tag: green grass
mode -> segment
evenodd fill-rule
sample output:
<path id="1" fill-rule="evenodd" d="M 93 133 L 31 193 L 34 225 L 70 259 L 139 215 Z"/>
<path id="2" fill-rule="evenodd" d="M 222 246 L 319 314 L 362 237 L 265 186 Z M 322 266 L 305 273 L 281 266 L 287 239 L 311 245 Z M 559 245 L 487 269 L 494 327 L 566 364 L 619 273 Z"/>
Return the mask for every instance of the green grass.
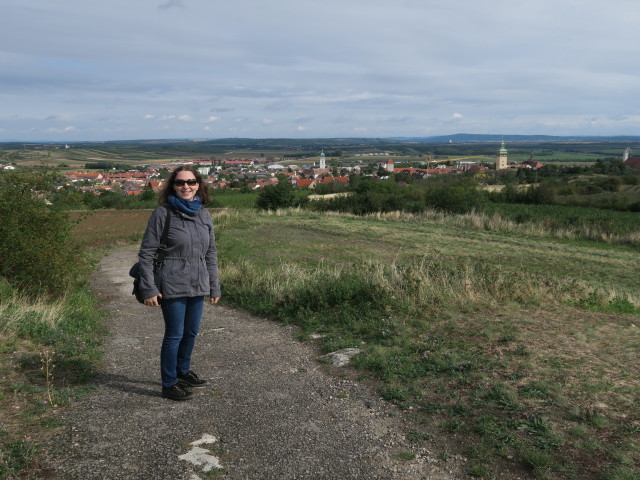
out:
<path id="1" fill-rule="evenodd" d="M 530 205 L 508 204 L 489 204 L 484 208 L 488 214 L 498 214 L 507 219 L 520 223 L 538 223 L 549 229 L 568 228 L 596 228 L 604 234 L 621 235 L 638 232 L 640 221 L 640 214 L 636 212 L 624 212 L 582 207 L 555 205 Z"/>
<path id="2" fill-rule="evenodd" d="M 250 209 L 255 208 L 255 204 L 258 197 L 258 192 L 252 192 L 244 193 L 237 191 L 236 190 L 224 190 L 212 190 L 213 207 L 218 208 Z"/>
<path id="3" fill-rule="evenodd" d="M 4 283 L 0 300 L 0 410 L 2 414 L 0 424 L 0 478 L 33 478 L 39 447 L 37 439 L 43 438 L 60 425 L 55 416 L 56 410 L 68 405 L 72 399 L 86 395 L 88 388 L 85 383 L 93 376 L 95 366 L 101 357 L 102 315 L 92 294 L 84 287 L 77 287 L 62 300 L 55 302 L 23 297 Z"/>
<path id="4" fill-rule="evenodd" d="M 451 259 L 481 261 L 514 272 L 524 272 L 568 280 L 585 281 L 623 292 L 640 292 L 640 278 L 637 274 L 640 258 L 636 249 L 593 242 L 578 242 L 550 237 L 543 234 L 533 236 L 517 229 L 512 231 L 499 226 L 494 230 L 488 230 L 482 219 L 476 227 L 474 218 L 462 216 L 445 221 L 409 216 L 395 220 L 391 216 L 381 221 L 373 217 L 361 217 L 300 211 L 287 215 L 261 215 L 251 212 L 240 215 L 237 222 L 225 229 L 221 235 L 235 239 L 242 235 L 244 240 L 229 242 L 220 253 L 221 257 L 240 258 L 261 265 L 278 265 L 284 261 L 297 265 L 316 265 L 321 262 L 327 265 L 363 264 L 375 259 L 384 264 L 399 263 L 419 264 L 424 257 L 435 257 L 447 262 Z"/>
<path id="5" fill-rule="evenodd" d="M 637 333 L 640 260 L 634 248 L 592 241 L 559 239 L 542 231 L 529 236 L 516 229 L 502 228 L 488 229 L 466 217 L 435 218 L 395 215 L 362 217 L 292 211 L 275 214 L 231 214 L 221 219 L 219 244 L 224 301 L 301 327 L 301 337 L 313 332 L 325 333 L 324 351 L 357 346 L 364 351 L 351 361 L 359 376 L 377 385 L 378 395 L 401 408 L 421 412 L 431 430 L 410 433 L 414 442 L 437 435 L 445 452 L 460 451 L 469 457 L 469 474 L 481 478 L 494 478 L 502 470 L 511 470 L 525 477 L 599 479 L 618 478 L 640 469 L 640 455 L 632 448 L 620 451 L 620 439 L 633 446 L 640 442 L 640 413 L 637 407 L 640 383 L 633 373 L 639 369 L 640 342 Z M 467 449 L 455 439 L 462 438 L 475 446 Z"/>

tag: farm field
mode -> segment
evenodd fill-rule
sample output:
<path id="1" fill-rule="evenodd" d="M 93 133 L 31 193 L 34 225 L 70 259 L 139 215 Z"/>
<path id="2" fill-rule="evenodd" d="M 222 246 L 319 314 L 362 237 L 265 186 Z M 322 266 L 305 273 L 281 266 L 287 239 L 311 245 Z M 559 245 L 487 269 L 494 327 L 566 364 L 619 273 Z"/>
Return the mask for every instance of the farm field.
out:
<path id="1" fill-rule="evenodd" d="M 146 164 L 160 164 L 176 162 L 193 157 L 183 153 L 175 152 L 155 152 L 136 149 L 123 149 L 111 150 L 74 148 L 70 149 L 59 148 L 44 150 L 20 150 L 0 151 L 0 163 L 14 163 L 22 167 L 46 165 L 51 166 L 67 165 L 68 168 L 81 169 L 88 163 L 95 162 L 111 162 L 115 164 L 121 163 L 125 165 Z"/>

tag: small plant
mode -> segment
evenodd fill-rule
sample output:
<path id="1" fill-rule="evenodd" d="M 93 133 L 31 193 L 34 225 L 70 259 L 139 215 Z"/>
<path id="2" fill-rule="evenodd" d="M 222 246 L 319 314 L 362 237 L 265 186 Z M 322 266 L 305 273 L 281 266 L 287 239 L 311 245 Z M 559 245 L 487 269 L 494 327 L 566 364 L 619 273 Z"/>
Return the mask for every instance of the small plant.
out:
<path id="1" fill-rule="evenodd" d="M 487 466 L 480 464 L 475 464 L 470 467 L 468 472 L 470 476 L 478 478 L 487 479 L 492 478 L 492 474 Z"/>
<path id="2" fill-rule="evenodd" d="M 612 468 L 605 474 L 604 479 L 607 480 L 640 480 L 640 473 L 630 468 L 626 467 L 617 466 Z"/>
<path id="3" fill-rule="evenodd" d="M 427 439 L 430 438 L 430 435 L 419 431 L 413 430 L 406 434 L 406 439 L 411 442 L 419 442 Z"/>
<path id="4" fill-rule="evenodd" d="M 581 406 L 573 409 L 573 414 L 576 419 L 583 421 L 596 427 L 601 428 L 605 427 L 609 424 L 609 420 L 604 416 L 599 408 L 592 406 Z"/>
<path id="5" fill-rule="evenodd" d="M 8 479 L 11 478 L 20 478 L 20 474 L 37 455 L 39 448 L 30 436 L 23 436 L 22 439 L 6 443 L 4 446 L 4 452 L 0 452 L 0 477 Z"/>
<path id="6" fill-rule="evenodd" d="M 404 461 L 411 461 L 415 459 L 416 455 L 412 452 L 404 450 L 400 450 L 402 451 L 397 452 L 395 456 L 398 459 Z"/>
<path id="7" fill-rule="evenodd" d="M 526 467 L 530 469 L 536 476 L 542 476 L 548 469 L 552 461 L 552 457 L 549 453 L 535 449 L 528 449 L 520 452 L 520 459 Z"/>
<path id="8" fill-rule="evenodd" d="M 403 403 L 409 400 L 409 395 L 408 391 L 404 388 L 390 385 L 384 385 L 378 388 L 378 392 L 382 398 L 388 401 L 399 404 Z"/>
<path id="9" fill-rule="evenodd" d="M 441 428 L 445 431 L 451 433 L 455 433 L 464 431 L 466 429 L 466 425 L 464 421 L 459 420 L 455 419 L 451 419 L 446 421 L 441 424 Z"/>
<path id="10" fill-rule="evenodd" d="M 589 438 L 582 443 L 584 449 L 585 449 L 590 452 L 593 452 L 599 449 L 602 445 L 600 441 L 598 439 L 594 438 Z"/>
<path id="11" fill-rule="evenodd" d="M 496 385 L 485 395 L 485 399 L 493 402 L 500 407 L 508 409 L 515 409 L 519 407 L 518 399 L 516 391 L 507 384 L 501 383 Z"/>
<path id="12" fill-rule="evenodd" d="M 49 406 L 54 406 L 52 397 L 53 385 L 53 378 L 54 380 L 53 372 L 55 365 L 53 361 L 55 353 L 54 351 L 49 349 L 45 349 L 40 354 L 42 366 L 41 369 L 44 373 L 46 385 L 46 393 Z"/>
<path id="13" fill-rule="evenodd" d="M 518 356 L 525 357 L 529 356 L 530 354 L 526 346 L 522 343 L 518 343 L 514 351 L 514 354 Z"/>
<path id="14" fill-rule="evenodd" d="M 205 479 L 212 479 L 210 480 L 216 479 L 223 475 L 227 473 L 227 469 L 223 468 L 215 468 L 215 467 L 210 470 L 204 473 L 203 475 Z"/>

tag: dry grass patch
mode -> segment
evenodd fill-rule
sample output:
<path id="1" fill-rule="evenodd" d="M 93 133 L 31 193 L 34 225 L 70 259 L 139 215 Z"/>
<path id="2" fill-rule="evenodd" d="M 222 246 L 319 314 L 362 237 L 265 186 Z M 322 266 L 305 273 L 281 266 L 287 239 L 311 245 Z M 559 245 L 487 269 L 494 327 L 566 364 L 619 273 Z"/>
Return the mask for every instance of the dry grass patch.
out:
<path id="1" fill-rule="evenodd" d="M 640 371 L 640 335 L 637 315 L 612 315 L 564 308 L 559 309 L 525 310 L 500 309 L 500 314 L 448 315 L 415 325 L 404 348 L 393 352 L 394 356 L 415 352 L 404 359 L 414 363 L 411 369 L 394 367 L 384 351 L 377 347 L 360 360 L 362 367 L 374 368 L 377 378 L 384 381 L 380 390 L 383 396 L 405 408 L 410 406 L 424 415 L 424 437 L 436 436 L 462 450 L 470 459 L 470 471 L 482 472 L 482 478 L 500 478 L 506 470 L 525 475 L 527 470 L 537 477 L 550 479 L 573 478 L 587 479 L 632 478 L 640 472 L 640 379 L 634 372 Z"/>
<path id="2" fill-rule="evenodd" d="M 583 408 L 598 408 L 619 419 L 630 418 L 629 414 L 638 408 L 635 404 L 640 393 L 640 378 L 637 374 L 640 370 L 640 322 L 637 315 L 615 315 L 570 309 L 552 314 L 539 311 L 529 312 L 520 326 L 523 336 L 529 339 L 532 365 L 540 372 L 561 382 L 563 386 Z M 562 364 L 571 367 L 562 369 Z M 640 416 L 636 416 L 636 421 L 640 421 Z"/>
<path id="3" fill-rule="evenodd" d="M 90 211 L 73 212 L 72 216 L 77 222 L 73 234 L 83 247 L 94 248 L 110 247 L 118 243 L 136 241 L 140 240 L 148 222 L 152 210 L 98 210 Z"/>

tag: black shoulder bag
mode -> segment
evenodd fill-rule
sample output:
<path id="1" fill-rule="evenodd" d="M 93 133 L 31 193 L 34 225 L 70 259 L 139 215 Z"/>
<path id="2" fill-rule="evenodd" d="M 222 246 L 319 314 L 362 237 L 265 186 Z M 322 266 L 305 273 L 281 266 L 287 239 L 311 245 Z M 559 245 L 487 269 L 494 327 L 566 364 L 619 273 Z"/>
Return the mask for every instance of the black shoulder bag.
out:
<path id="1" fill-rule="evenodd" d="M 171 212 L 169 208 L 167 208 L 167 214 L 159 244 L 154 257 L 154 272 L 162 268 L 164 264 L 165 251 L 167 247 L 167 241 L 170 224 Z M 133 279 L 133 289 L 132 294 L 134 295 L 138 302 L 143 303 L 145 299 L 143 298 L 139 288 L 140 278 L 140 265 L 137 261 L 130 269 L 129 274 Z"/>

